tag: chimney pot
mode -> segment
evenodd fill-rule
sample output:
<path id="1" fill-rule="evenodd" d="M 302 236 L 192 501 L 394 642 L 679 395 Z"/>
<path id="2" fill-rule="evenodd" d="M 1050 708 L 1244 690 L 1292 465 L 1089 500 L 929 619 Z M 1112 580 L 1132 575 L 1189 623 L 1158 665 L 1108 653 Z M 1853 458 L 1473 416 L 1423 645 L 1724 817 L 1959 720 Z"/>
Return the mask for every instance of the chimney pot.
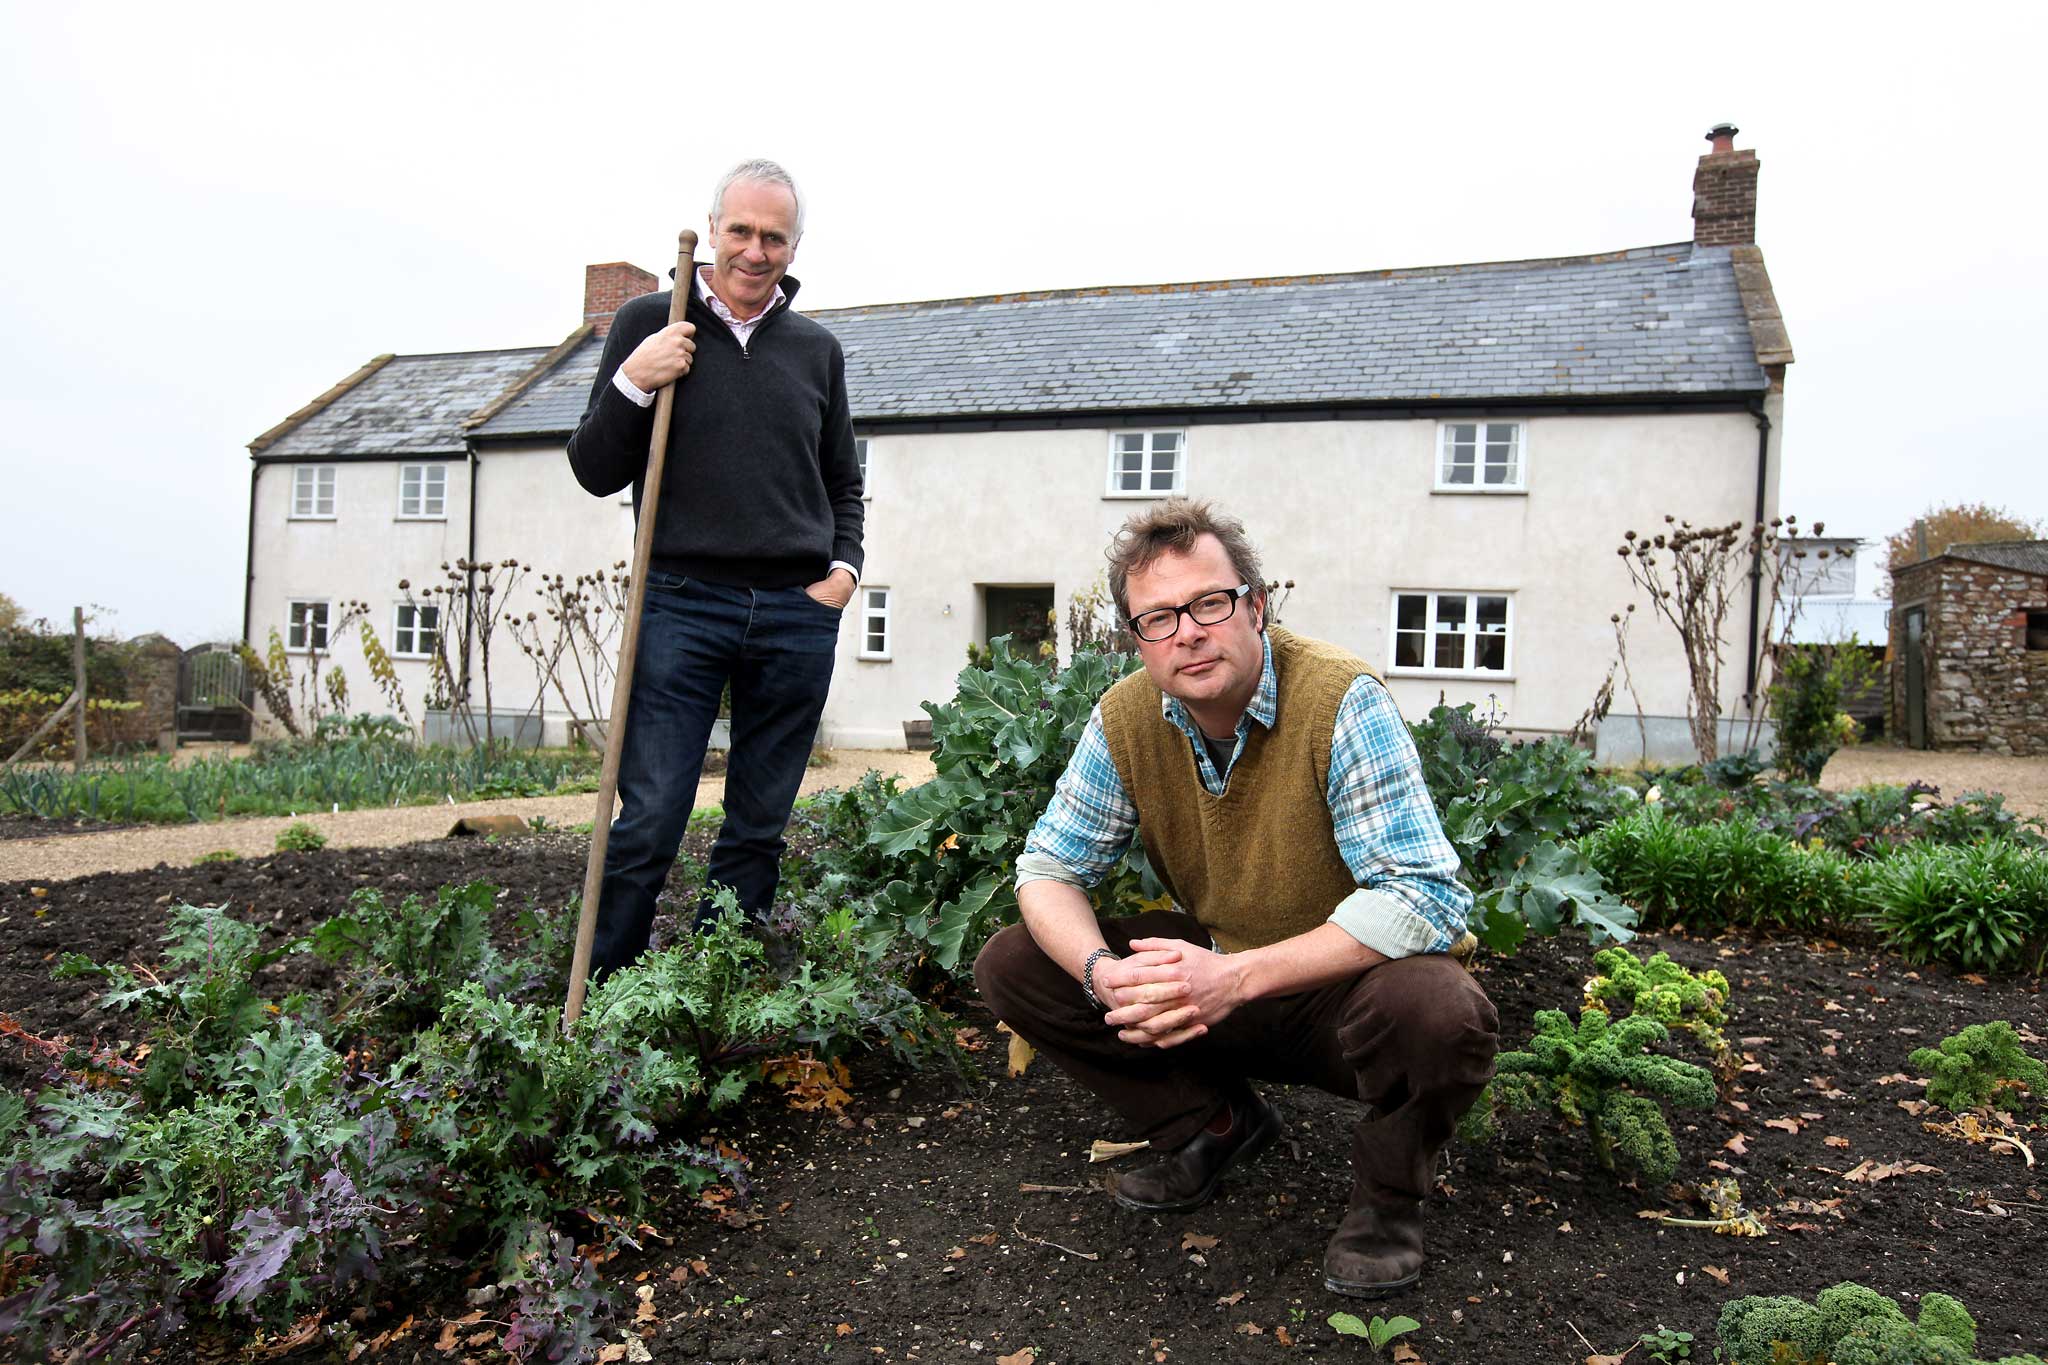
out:
<path id="1" fill-rule="evenodd" d="M 1706 138 L 1712 143 L 1712 153 L 1725 153 L 1733 150 L 1733 138 L 1739 134 L 1739 129 L 1731 123 L 1724 122 L 1716 125 L 1706 134 Z"/>
<path id="2" fill-rule="evenodd" d="M 656 276 L 626 261 L 586 265 L 584 313 L 584 323 L 594 326 L 597 337 L 606 336 L 619 308 L 632 299 L 655 291 L 660 283 Z"/>

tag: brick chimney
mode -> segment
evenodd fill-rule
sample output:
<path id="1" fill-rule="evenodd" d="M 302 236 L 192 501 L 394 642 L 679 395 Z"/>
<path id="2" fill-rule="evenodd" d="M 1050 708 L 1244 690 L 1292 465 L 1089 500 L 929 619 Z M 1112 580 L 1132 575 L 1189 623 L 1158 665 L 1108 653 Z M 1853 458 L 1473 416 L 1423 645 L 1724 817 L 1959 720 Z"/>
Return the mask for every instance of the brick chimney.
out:
<path id="1" fill-rule="evenodd" d="M 628 262 L 586 265 L 585 284 L 584 323 L 594 325 L 597 337 L 607 335 L 617 310 L 629 300 L 655 291 L 660 284 L 656 276 Z"/>
<path id="2" fill-rule="evenodd" d="M 1736 151 L 1732 144 L 1739 130 L 1731 124 L 1718 124 L 1706 135 L 1713 148 L 1700 158 L 1693 183 L 1695 197 L 1692 211 L 1695 223 L 1695 243 L 1704 247 L 1754 244 L 1759 163 L 1753 150 Z"/>

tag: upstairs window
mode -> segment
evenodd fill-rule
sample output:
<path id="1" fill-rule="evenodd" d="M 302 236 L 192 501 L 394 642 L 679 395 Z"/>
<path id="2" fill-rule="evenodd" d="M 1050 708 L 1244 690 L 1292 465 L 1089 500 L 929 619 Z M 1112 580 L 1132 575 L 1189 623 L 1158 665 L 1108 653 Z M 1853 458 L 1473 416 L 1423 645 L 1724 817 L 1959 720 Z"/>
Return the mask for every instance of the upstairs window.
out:
<path id="1" fill-rule="evenodd" d="M 1178 431 L 1113 432 L 1111 440 L 1107 496 L 1157 498 L 1185 492 L 1185 433 Z"/>
<path id="2" fill-rule="evenodd" d="M 445 519 L 446 466 L 441 464 L 409 464 L 400 466 L 399 517 L 410 519 Z"/>
<path id="3" fill-rule="evenodd" d="M 870 498 L 869 485 L 869 438 L 857 437 L 855 441 L 855 450 L 861 481 L 863 498 Z"/>
<path id="4" fill-rule="evenodd" d="M 1504 675 L 1511 671 L 1511 598 L 1504 593 L 1400 592 L 1394 598 L 1392 670 L 1461 673 L 1477 675 Z"/>
<path id="5" fill-rule="evenodd" d="M 858 658 L 887 661 L 891 656 L 892 639 L 891 624 L 890 588 L 869 586 L 860 589 L 860 630 Z"/>
<path id="6" fill-rule="evenodd" d="M 392 650 L 393 657 L 424 658 L 434 654 L 438 643 L 439 605 L 406 603 L 396 606 Z"/>
<path id="7" fill-rule="evenodd" d="M 1520 422 L 1473 422 L 1447 422 L 1440 424 L 1436 488 L 1441 491 L 1468 492 L 1520 492 L 1526 489 L 1525 432 Z"/>
<path id="8" fill-rule="evenodd" d="M 326 600 L 292 600 L 288 608 L 287 649 L 298 652 L 323 651 L 328 647 L 329 604 Z"/>
<path id="9" fill-rule="evenodd" d="M 301 465 L 294 468 L 292 515 L 293 519 L 332 519 L 335 515 L 335 497 L 336 467 L 332 465 Z"/>

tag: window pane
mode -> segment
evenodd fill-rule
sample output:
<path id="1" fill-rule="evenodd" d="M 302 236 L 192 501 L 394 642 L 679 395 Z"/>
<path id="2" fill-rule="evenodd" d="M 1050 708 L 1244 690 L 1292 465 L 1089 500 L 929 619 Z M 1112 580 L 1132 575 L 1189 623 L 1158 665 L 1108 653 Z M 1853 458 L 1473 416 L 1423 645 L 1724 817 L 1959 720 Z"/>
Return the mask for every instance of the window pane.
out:
<path id="1" fill-rule="evenodd" d="M 1174 486 L 1174 473 L 1170 465 L 1162 469 L 1155 469 L 1151 476 L 1151 488 L 1155 491 L 1171 491 Z"/>
<path id="2" fill-rule="evenodd" d="M 1460 628 L 1467 619 L 1468 599 L 1462 595 L 1442 595 L 1437 598 L 1436 607 L 1436 619 L 1440 628 Z"/>
<path id="3" fill-rule="evenodd" d="M 1487 428 L 1487 440 L 1491 443 L 1505 444 L 1511 446 L 1516 441 L 1520 425 L 1516 423 L 1488 423 Z"/>
<path id="4" fill-rule="evenodd" d="M 1133 474 L 1141 472 L 1144 465 L 1144 457 L 1142 452 L 1134 451 L 1126 451 L 1120 457 L 1119 467 L 1124 473 Z"/>
<path id="5" fill-rule="evenodd" d="M 1120 433 L 1116 438 L 1116 448 L 1120 453 L 1141 455 L 1145 448 L 1146 438 L 1144 433 Z"/>
<path id="6" fill-rule="evenodd" d="M 1476 621 L 1481 631 L 1505 632 L 1507 621 L 1507 598 L 1503 596 L 1482 595 L 1477 598 Z"/>
<path id="7" fill-rule="evenodd" d="M 1474 481 L 1474 468 L 1469 455 L 1446 465 L 1443 483 L 1454 485 L 1471 485 Z"/>
<path id="8" fill-rule="evenodd" d="M 1441 669 L 1464 669 L 1464 634 L 1440 633 L 1435 636 L 1435 650 L 1434 667 Z"/>
<path id="9" fill-rule="evenodd" d="M 1403 631 L 1412 630 L 1419 631 L 1426 628 L 1427 598 L 1420 594 L 1402 594 L 1397 597 L 1397 609 L 1396 628 Z"/>
<path id="10" fill-rule="evenodd" d="M 1479 669 L 1505 672 L 1507 637 L 1503 634 L 1481 635 L 1475 639 L 1475 653 L 1474 668 Z"/>
<path id="11" fill-rule="evenodd" d="M 1170 455 L 1178 450 L 1181 437 L 1180 432 L 1156 432 L 1152 434 L 1152 447 L 1155 455 Z"/>
<path id="12" fill-rule="evenodd" d="M 1462 445 L 1469 448 L 1477 439 L 1477 424 L 1448 424 L 1446 428 L 1447 442 L 1453 445 Z"/>
<path id="13" fill-rule="evenodd" d="M 1419 632 L 1403 632 L 1396 633 L 1396 649 L 1394 662 L 1397 667 L 1411 667 L 1420 668 L 1426 666 L 1426 636 Z"/>
<path id="14" fill-rule="evenodd" d="M 883 589 L 870 589 L 867 594 L 868 605 L 871 609 L 880 610 L 885 609 L 887 605 L 887 591 Z"/>

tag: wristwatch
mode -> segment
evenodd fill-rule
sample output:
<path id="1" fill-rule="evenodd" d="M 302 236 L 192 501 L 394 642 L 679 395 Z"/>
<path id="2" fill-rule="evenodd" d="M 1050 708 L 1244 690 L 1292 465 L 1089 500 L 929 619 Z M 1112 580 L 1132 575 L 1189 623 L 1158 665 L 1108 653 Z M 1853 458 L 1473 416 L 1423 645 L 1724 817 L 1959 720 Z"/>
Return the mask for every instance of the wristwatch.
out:
<path id="1" fill-rule="evenodd" d="M 1096 963 L 1105 956 L 1120 961 L 1120 956 L 1106 946 L 1091 951 L 1084 960 L 1081 983 L 1085 996 L 1096 1009 L 1106 1011 L 1109 1007 L 1099 997 L 1093 988 L 1093 975 Z"/>

